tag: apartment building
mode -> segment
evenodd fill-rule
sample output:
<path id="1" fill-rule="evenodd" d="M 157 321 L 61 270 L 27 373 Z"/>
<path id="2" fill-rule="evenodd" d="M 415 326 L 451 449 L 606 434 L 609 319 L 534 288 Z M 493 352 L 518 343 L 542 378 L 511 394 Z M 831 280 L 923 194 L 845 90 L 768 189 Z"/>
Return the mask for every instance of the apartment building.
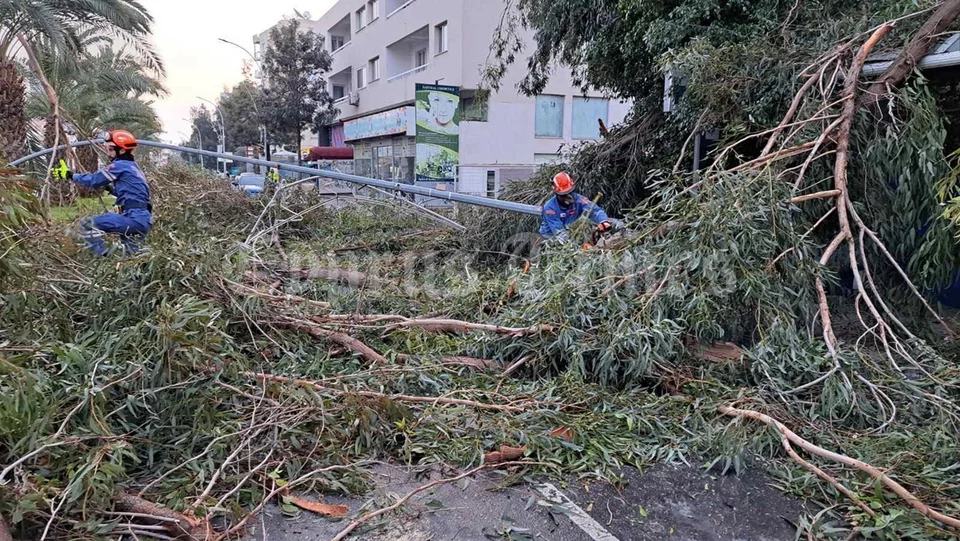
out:
<path id="1" fill-rule="evenodd" d="M 414 182 L 417 130 L 415 85 L 419 83 L 459 88 L 459 166 L 457 170 L 456 190 L 493 197 L 506 182 L 531 176 L 538 165 L 558 159 L 561 147 L 600 137 L 598 118 L 608 126 L 621 122 L 631 104 L 608 99 L 596 92 L 580 93 L 565 70 L 557 70 L 541 96 L 523 97 L 516 88 L 526 69 L 522 60 L 508 71 L 499 93 L 490 96 L 483 108 L 475 100 L 481 69 L 487 61 L 492 37 L 504 8 L 504 0 L 341 0 L 308 27 L 323 35 L 334 61 L 327 77 L 339 114 L 335 122 L 320 132 L 320 145 L 354 147 L 354 171 L 360 175 L 405 182 Z"/>

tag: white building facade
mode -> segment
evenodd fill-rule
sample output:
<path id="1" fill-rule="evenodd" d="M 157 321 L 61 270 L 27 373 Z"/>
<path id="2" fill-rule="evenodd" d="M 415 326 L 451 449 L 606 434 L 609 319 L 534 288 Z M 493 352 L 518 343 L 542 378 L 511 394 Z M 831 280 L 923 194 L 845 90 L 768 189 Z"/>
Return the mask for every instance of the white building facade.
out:
<path id="1" fill-rule="evenodd" d="M 521 96 L 516 86 L 526 72 L 523 59 L 507 71 L 499 93 L 489 96 L 486 107 L 478 107 L 474 98 L 504 6 L 504 0 L 340 0 L 317 21 L 307 21 L 311 29 L 323 35 L 334 64 L 326 76 L 339 113 L 336 122 L 320 133 L 319 145 L 354 147 L 355 174 L 403 182 L 413 182 L 416 151 L 415 83 L 461 87 L 460 155 L 457 191 L 493 197 L 508 181 L 530 177 L 538 165 L 558 159 L 561 147 L 600 137 L 598 119 L 608 126 L 621 122 L 630 109 L 630 104 L 607 98 L 597 92 L 581 93 L 564 70 L 557 70 L 540 97 Z"/>

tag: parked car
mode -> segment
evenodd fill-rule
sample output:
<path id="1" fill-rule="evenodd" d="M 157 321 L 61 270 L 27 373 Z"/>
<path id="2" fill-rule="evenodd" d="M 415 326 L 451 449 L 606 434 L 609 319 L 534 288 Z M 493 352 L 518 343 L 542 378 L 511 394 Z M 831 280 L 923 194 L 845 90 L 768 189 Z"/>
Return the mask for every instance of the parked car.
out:
<path id="1" fill-rule="evenodd" d="M 256 195 L 260 193 L 264 190 L 265 180 L 265 176 L 254 173 L 241 173 L 233 183 L 234 186 L 238 189 L 249 195 Z"/>

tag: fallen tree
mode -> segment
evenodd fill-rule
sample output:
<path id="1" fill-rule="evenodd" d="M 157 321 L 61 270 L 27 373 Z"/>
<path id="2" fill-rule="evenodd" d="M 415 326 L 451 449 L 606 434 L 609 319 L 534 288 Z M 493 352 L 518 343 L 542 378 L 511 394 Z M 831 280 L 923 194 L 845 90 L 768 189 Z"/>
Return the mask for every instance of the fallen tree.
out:
<path id="1" fill-rule="evenodd" d="M 868 524 L 881 536 L 935 539 L 955 535 L 960 479 L 951 445 L 960 433 L 960 377 L 955 346 L 942 340 L 957 328 L 928 297 L 953 262 L 953 232 L 938 222 L 920 234 L 914 222 L 936 216 L 938 201 L 930 179 L 947 170 L 937 106 L 920 81 L 890 81 L 884 117 L 862 104 L 859 73 L 867 56 L 894 41 L 930 40 L 929 28 L 942 29 L 945 5 L 854 21 L 839 7 L 836 27 L 823 28 L 821 11 L 802 3 L 792 13 L 770 12 L 785 37 L 770 47 L 785 60 L 771 67 L 757 51 L 712 35 L 683 45 L 672 59 L 692 72 L 688 95 L 674 116 L 647 110 L 567 157 L 588 193 L 602 192 L 611 209 L 624 210 L 635 234 L 605 249 L 547 248 L 526 268 L 459 256 L 489 247 L 468 239 L 416 234 L 428 225 L 408 215 L 391 219 L 362 206 L 331 210 L 299 193 L 268 207 L 176 165 L 150 171 L 159 216 L 148 256 L 120 261 L 91 259 L 52 229 L 1 214 L 0 289 L 0 514 L 19 538 L 67 539 L 136 531 L 220 539 L 239 535 L 256 514 L 299 488 L 309 509 L 321 494 L 363 494 L 370 460 L 387 458 L 411 464 L 490 464 L 529 456 L 531 471 L 616 477 L 621 466 L 704 459 L 738 468 L 758 455 L 796 493 L 830 509 L 830 530 L 820 521 L 801 521 L 799 536 L 847 540 Z M 695 132 L 715 128 L 723 134 L 707 170 L 685 172 Z M 620 2 L 595 7 L 614 36 L 624 21 L 645 25 L 660 5 L 645 15 Z M 496 212 L 474 217 L 485 240 L 507 240 L 517 223 Z M 548 191 L 543 181 L 559 166 L 549 166 L 531 182 L 511 185 L 505 195 L 536 203 Z M 410 504 L 412 497 L 348 519 L 348 532 Z M 565 0 L 539 6 L 549 21 L 575 0 Z M 704 81 L 716 75 L 716 85 L 740 81 L 707 96 Z M 732 421 L 730 417 L 757 419 L 776 431 Z M 565 39 L 595 22 L 583 17 Z M 746 25 L 742 37 L 749 44 L 757 27 Z M 647 75 L 621 84 L 653 84 Z M 136 495 L 135 508 L 117 494 Z"/>

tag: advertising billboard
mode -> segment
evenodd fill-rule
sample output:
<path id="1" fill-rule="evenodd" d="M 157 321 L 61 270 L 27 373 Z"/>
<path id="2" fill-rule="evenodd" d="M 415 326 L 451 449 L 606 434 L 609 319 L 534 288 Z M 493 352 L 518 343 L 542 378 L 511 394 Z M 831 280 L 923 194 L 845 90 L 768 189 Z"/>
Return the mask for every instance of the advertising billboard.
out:
<path id="1" fill-rule="evenodd" d="M 425 84 L 417 83 L 415 88 L 416 104 L 416 164 L 415 169 L 417 182 L 434 182 L 453 183 L 456 173 L 459 162 L 460 87 Z"/>

